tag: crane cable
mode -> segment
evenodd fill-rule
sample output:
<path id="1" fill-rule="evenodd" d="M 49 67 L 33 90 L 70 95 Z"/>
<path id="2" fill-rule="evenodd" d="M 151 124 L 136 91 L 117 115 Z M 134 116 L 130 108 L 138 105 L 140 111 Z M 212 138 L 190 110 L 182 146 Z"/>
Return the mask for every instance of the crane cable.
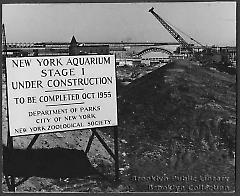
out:
<path id="1" fill-rule="evenodd" d="M 189 38 L 200 45 L 203 46 L 200 42 L 197 41 L 189 35 L 184 32 L 180 29 L 174 25 L 172 24 L 168 21 L 164 19 L 164 21 L 165 21 L 170 25 L 176 29 Z"/>

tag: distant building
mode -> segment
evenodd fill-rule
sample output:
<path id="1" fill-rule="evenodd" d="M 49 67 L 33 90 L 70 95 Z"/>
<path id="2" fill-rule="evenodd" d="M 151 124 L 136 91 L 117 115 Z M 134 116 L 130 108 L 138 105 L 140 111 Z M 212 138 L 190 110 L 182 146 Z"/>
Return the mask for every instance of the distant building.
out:
<path id="1" fill-rule="evenodd" d="M 110 53 L 116 56 L 116 59 L 126 59 L 127 57 L 126 53 L 126 49 L 122 47 L 117 47 L 115 48 L 111 48 L 111 52 Z"/>
<path id="2" fill-rule="evenodd" d="M 77 42 L 74 36 L 73 35 L 71 42 L 70 41 L 69 51 L 69 55 L 89 55 L 93 54 L 108 55 L 109 53 L 109 45 L 83 45 L 85 44 L 79 45 Z"/>

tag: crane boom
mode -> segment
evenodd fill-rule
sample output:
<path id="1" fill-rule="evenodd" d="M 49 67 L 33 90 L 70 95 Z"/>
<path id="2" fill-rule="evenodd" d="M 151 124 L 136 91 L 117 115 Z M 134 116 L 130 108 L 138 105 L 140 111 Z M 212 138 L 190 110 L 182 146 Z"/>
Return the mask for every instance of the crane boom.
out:
<path id="1" fill-rule="evenodd" d="M 165 28 L 181 45 L 190 51 L 192 51 L 192 49 L 191 45 L 186 42 L 172 27 L 168 24 L 157 14 L 153 11 L 154 8 L 153 7 L 148 11 L 153 14 L 156 18 Z"/>

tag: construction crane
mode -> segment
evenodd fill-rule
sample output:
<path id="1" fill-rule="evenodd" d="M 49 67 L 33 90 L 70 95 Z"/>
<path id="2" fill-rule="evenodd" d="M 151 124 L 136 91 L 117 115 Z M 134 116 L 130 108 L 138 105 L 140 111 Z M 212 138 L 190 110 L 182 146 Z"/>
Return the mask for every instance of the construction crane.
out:
<path id="1" fill-rule="evenodd" d="M 227 71 L 228 72 L 233 72 L 228 70 L 231 69 L 227 66 L 231 65 L 228 55 L 228 54 L 222 51 L 219 52 L 212 47 L 205 46 L 193 38 L 178 29 L 181 32 L 191 39 L 191 40 L 195 42 L 201 46 L 203 50 L 200 53 L 198 52 L 194 54 L 194 57 L 199 60 L 199 61 L 204 63 L 207 64 L 206 62 L 212 64 L 216 63 L 223 68 L 220 69 Z M 180 43 L 183 48 L 187 49 L 187 51 L 191 54 L 193 54 L 194 50 L 193 49 L 194 46 L 186 42 L 170 25 L 157 14 L 153 11 L 154 9 L 153 7 L 148 11 L 153 14 L 156 18 L 172 36 Z"/>
<path id="2" fill-rule="evenodd" d="M 148 11 L 153 14 L 156 18 L 165 28 L 180 44 L 190 52 L 192 53 L 193 51 L 193 49 L 192 45 L 187 43 L 173 28 L 166 22 L 156 13 L 153 11 L 154 9 L 153 7 Z M 192 40 L 196 42 L 202 46 L 202 44 L 201 44 L 194 39 L 193 38 L 189 38 Z"/>

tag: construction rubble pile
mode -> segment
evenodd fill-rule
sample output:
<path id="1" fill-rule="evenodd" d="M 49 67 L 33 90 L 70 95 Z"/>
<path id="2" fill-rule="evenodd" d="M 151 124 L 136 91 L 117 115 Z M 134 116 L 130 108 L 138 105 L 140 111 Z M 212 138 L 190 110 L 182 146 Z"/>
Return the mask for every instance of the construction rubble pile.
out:
<path id="1" fill-rule="evenodd" d="M 178 60 L 154 71 L 130 83 L 122 92 L 119 99 L 119 118 L 121 135 L 128 142 L 124 145 L 128 153 L 126 157 L 130 163 L 130 168 L 127 172 L 132 176 L 175 176 L 173 175 L 182 176 L 186 175 L 194 176 L 209 175 L 216 176 L 229 176 L 230 180 L 227 183 L 227 189 L 234 190 L 234 171 L 236 112 L 236 85 L 235 76 L 226 73 L 211 69 L 207 69 L 200 66 L 193 62 L 182 60 Z M 133 191 L 147 191 L 148 181 L 140 180 L 135 180 Z M 154 182 L 158 185 L 164 185 L 164 182 Z M 175 191 L 169 189 L 161 191 Z M 179 182 L 170 182 L 176 185 Z"/>

